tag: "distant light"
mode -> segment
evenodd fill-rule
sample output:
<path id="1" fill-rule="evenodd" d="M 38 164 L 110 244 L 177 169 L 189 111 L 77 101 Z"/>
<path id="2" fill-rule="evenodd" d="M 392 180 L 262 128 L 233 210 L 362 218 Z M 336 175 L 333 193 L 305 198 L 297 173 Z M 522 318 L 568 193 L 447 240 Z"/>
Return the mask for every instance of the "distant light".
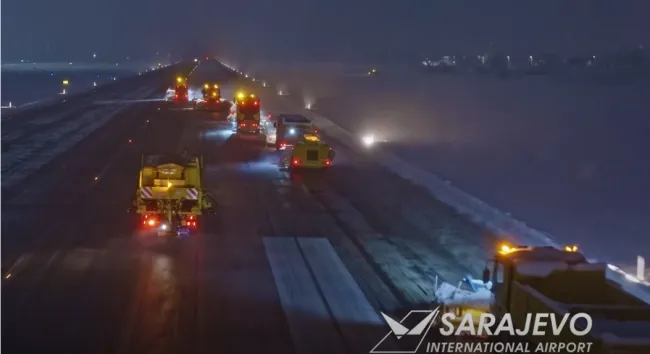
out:
<path id="1" fill-rule="evenodd" d="M 67 80 L 63 80 L 62 83 L 64 85 L 69 85 L 69 81 Z"/>
<path id="2" fill-rule="evenodd" d="M 364 145 L 368 147 L 372 146 L 374 144 L 375 140 L 375 139 L 373 135 L 367 135 L 362 138 L 362 140 Z"/>
<path id="3" fill-rule="evenodd" d="M 198 59 L 196 58 L 195 57 L 194 62 L 198 62 Z"/>
<path id="4" fill-rule="evenodd" d="M 96 53 L 93 53 L 92 57 L 93 55 L 93 58 L 96 58 Z"/>

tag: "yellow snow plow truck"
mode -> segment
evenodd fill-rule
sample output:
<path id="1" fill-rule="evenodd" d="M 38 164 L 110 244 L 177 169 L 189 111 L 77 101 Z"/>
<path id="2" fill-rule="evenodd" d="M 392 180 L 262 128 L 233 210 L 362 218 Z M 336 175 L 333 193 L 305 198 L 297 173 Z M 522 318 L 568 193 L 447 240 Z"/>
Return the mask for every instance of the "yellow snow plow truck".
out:
<path id="1" fill-rule="evenodd" d="M 469 338 L 497 339 L 510 343 L 522 342 L 534 352 L 564 353 L 579 352 L 598 354 L 650 354 L 650 290 L 644 285 L 628 279 L 623 279 L 605 263 L 592 262 L 579 252 L 575 245 L 558 248 L 546 246 L 512 246 L 503 244 L 484 271 L 482 281 L 471 279 L 466 290 L 447 285 L 445 290 L 442 286 L 436 291 L 443 327 L 456 327 L 454 334 Z"/>
<path id="2" fill-rule="evenodd" d="M 203 190 L 202 179 L 202 157 L 183 155 L 143 155 L 135 203 L 136 211 L 141 216 L 140 225 L 144 231 L 151 231 L 161 235 L 177 235 L 190 234 L 196 231 L 199 225 L 199 218 L 204 211 L 210 211 L 213 205 Z"/>

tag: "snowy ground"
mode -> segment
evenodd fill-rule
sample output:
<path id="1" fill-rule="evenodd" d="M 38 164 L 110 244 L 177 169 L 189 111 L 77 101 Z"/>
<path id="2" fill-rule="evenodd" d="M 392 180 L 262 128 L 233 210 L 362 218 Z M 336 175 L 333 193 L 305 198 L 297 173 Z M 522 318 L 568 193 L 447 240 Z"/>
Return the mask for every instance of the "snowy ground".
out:
<path id="1" fill-rule="evenodd" d="M 69 93 L 73 93 L 87 90 L 92 88 L 94 84 L 101 85 L 123 77 L 134 75 L 129 71 L 112 70 L 114 71 L 87 72 L 89 71 L 70 71 L 44 72 L 40 71 L 30 72 L 25 72 L 3 71 L 1 76 L 2 86 L 1 98 L 3 107 L 8 105 L 10 101 L 14 107 L 57 95 L 63 89 L 62 80 L 68 80 L 70 84 L 65 87 Z"/>
<path id="2" fill-rule="evenodd" d="M 2 187 L 11 187 L 40 168 L 96 130 L 102 127 L 120 112 L 131 106 L 135 100 L 122 104 L 99 104 L 90 109 L 83 111 L 73 109 L 62 113 L 58 113 L 37 115 L 23 124 L 12 129 L 4 129 L 2 133 L 3 150 L 2 157 Z M 128 100 L 148 99 L 160 95 L 154 87 L 139 87 L 132 90 L 120 93 L 117 99 Z M 30 202 L 29 198 L 20 198 L 24 202 Z"/>
<path id="3" fill-rule="evenodd" d="M 494 77 L 422 75 L 416 70 L 403 71 L 379 68 L 377 77 L 366 77 L 369 68 L 330 63 L 296 69 L 258 65 L 249 71 L 249 76 L 264 80 L 290 94 L 299 103 L 313 103 L 318 112 L 355 134 L 374 132 L 378 138 L 387 140 L 387 148 L 420 167 L 451 181 L 455 185 L 537 228 L 547 231 L 562 243 L 579 243 L 587 253 L 618 263 L 632 264 L 637 254 L 650 256 L 650 242 L 645 242 L 650 231 L 650 166 L 647 159 L 650 143 L 644 138 L 650 130 L 650 104 L 644 96 L 650 83 L 588 82 L 573 78 L 519 77 L 503 80 Z"/>

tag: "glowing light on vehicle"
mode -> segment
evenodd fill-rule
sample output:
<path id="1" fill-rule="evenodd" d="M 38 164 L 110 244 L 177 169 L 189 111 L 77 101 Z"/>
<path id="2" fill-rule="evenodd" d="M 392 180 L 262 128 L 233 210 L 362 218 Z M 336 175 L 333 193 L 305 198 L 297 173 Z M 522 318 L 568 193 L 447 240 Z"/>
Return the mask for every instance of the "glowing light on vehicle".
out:
<path id="1" fill-rule="evenodd" d="M 296 132 L 294 128 L 292 128 L 289 130 L 289 134 L 294 135 Z"/>
<path id="2" fill-rule="evenodd" d="M 64 85 L 69 85 L 69 80 L 63 80 L 62 83 Z"/>
<path id="3" fill-rule="evenodd" d="M 168 228 L 167 224 L 161 224 L 161 226 L 160 226 L 162 230 L 166 230 Z"/>
<path id="4" fill-rule="evenodd" d="M 208 89 L 209 87 L 208 83 L 207 85 L 206 83 L 204 86 L 205 89 Z"/>
<path id="5" fill-rule="evenodd" d="M 570 246 L 565 246 L 564 249 L 566 252 L 576 252 L 578 251 L 578 247 L 576 245 L 572 245 Z"/>
<path id="6" fill-rule="evenodd" d="M 278 95 L 283 96 L 284 94 L 283 90 L 279 90 L 278 93 Z"/>
<path id="7" fill-rule="evenodd" d="M 155 220 L 152 219 L 148 221 L 148 224 L 151 226 L 155 225 Z"/>
<path id="8" fill-rule="evenodd" d="M 215 83 L 213 87 L 216 89 L 217 89 L 220 87 L 216 84 Z"/>
<path id="9" fill-rule="evenodd" d="M 504 254 L 508 254 L 514 251 L 515 250 L 511 247 L 507 245 L 501 245 L 499 249 L 499 253 Z"/>
<path id="10" fill-rule="evenodd" d="M 375 142 L 375 140 L 374 135 L 370 134 L 363 137 L 362 136 L 362 141 L 365 146 L 367 147 L 371 147 Z"/>
<path id="11" fill-rule="evenodd" d="M 307 103 L 305 106 L 306 109 L 310 110 L 312 109 L 312 105 L 311 103 Z"/>
<path id="12" fill-rule="evenodd" d="M 237 98 L 242 99 L 246 98 L 245 97 L 245 94 L 242 92 L 238 92 L 237 97 Z"/>

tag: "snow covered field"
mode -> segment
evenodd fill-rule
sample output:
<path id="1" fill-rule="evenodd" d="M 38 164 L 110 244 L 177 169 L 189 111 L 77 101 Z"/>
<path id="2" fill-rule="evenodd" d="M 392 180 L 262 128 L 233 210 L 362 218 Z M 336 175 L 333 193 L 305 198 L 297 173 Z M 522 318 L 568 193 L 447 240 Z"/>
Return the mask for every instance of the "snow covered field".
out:
<path id="1" fill-rule="evenodd" d="M 70 93 L 74 93 L 87 90 L 92 88 L 94 83 L 100 85 L 134 74 L 130 72 L 116 70 L 114 71 L 89 72 L 87 71 L 69 71 L 45 72 L 41 71 L 25 72 L 3 71 L 1 76 L 2 86 L 1 96 L 2 106 L 6 106 L 11 102 L 13 106 L 18 106 L 35 101 L 57 95 L 63 89 L 62 80 L 69 80 L 69 84 L 65 89 Z"/>
<path id="2" fill-rule="evenodd" d="M 650 242 L 646 241 L 650 228 L 650 166 L 647 158 L 650 142 L 645 139 L 650 129 L 650 105 L 644 93 L 650 89 L 650 82 L 587 81 L 576 78 L 516 77 L 504 80 L 491 76 L 468 76 L 422 75 L 417 69 L 405 70 L 378 68 L 379 76 L 365 77 L 369 67 L 323 63 L 294 69 L 278 65 L 268 66 L 258 64 L 250 69 L 248 74 L 290 93 L 297 102 L 314 104 L 315 110 L 355 134 L 374 133 L 378 139 L 386 139 L 385 147 L 420 167 L 450 181 L 455 185 L 537 228 L 548 231 L 561 243 L 578 243 L 587 253 L 617 263 L 632 264 L 637 254 L 650 256 Z"/>

